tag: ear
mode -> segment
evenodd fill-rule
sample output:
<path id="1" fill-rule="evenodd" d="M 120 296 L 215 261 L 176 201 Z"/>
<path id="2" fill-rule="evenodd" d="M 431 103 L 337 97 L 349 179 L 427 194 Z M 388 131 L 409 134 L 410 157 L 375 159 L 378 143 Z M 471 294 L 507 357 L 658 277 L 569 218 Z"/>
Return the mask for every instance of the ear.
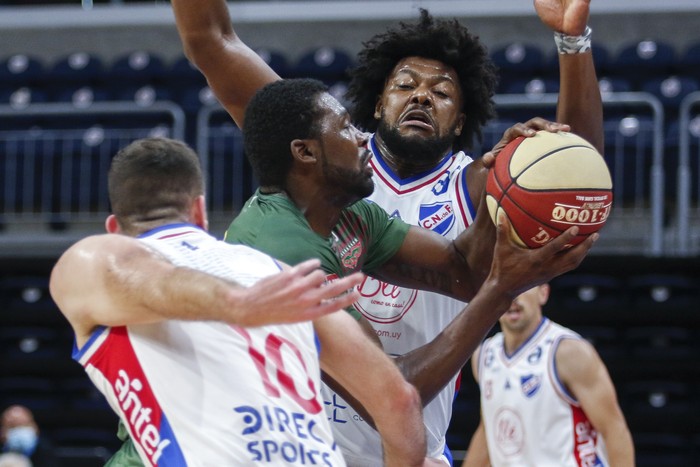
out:
<path id="1" fill-rule="evenodd" d="M 466 117 L 464 113 L 461 113 L 458 118 L 458 121 L 454 131 L 455 136 L 457 136 L 461 135 L 462 131 L 465 121 Z"/>
<path id="2" fill-rule="evenodd" d="M 381 118 L 383 108 L 381 100 L 381 96 L 379 96 L 376 103 L 373 117 L 377 120 L 380 120 Z"/>
<path id="3" fill-rule="evenodd" d="M 550 294 L 550 287 L 548 283 L 547 283 L 540 285 L 538 288 L 538 292 L 539 302 L 541 306 L 544 306 L 547 302 L 549 298 Z"/>
<path id="4" fill-rule="evenodd" d="M 317 159 L 318 142 L 313 139 L 295 139 L 290 144 L 290 148 L 292 156 L 296 162 L 304 164 L 315 163 Z"/>
<path id="5" fill-rule="evenodd" d="M 205 230 L 208 230 L 208 217 L 206 205 L 206 200 L 204 195 L 199 195 L 195 200 L 192 205 L 191 212 L 190 216 L 193 223 L 198 226 Z"/>
<path id="6" fill-rule="evenodd" d="M 105 228 L 108 233 L 120 233 L 121 231 L 117 220 L 115 215 L 111 214 L 112 215 L 109 215 L 105 221 Z"/>

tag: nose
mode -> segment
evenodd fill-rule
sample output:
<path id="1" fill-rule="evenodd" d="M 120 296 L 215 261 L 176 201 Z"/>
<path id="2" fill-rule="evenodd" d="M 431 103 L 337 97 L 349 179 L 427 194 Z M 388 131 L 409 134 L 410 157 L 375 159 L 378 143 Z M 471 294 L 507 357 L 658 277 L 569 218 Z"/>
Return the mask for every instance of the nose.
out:
<path id="1" fill-rule="evenodd" d="M 432 101 L 429 90 L 425 87 L 419 86 L 415 88 L 413 93 L 411 97 L 411 101 L 418 104 L 425 105 L 432 105 Z"/>
<path id="2" fill-rule="evenodd" d="M 355 136 L 358 142 L 358 146 L 361 147 L 367 147 L 369 143 L 370 135 L 370 133 L 365 132 L 358 130 L 360 129 L 355 128 Z"/>

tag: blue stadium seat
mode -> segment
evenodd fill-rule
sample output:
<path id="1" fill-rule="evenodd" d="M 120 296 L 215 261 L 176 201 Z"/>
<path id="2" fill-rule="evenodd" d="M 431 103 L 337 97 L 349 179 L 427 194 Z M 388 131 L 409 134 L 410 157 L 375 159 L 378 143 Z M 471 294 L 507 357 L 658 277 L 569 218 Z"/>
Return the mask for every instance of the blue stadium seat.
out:
<path id="1" fill-rule="evenodd" d="M 678 68 L 688 73 L 694 74 L 696 77 L 700 78 L 700 42 L 694 42 L 688 46 L 681 56 L 678 63 Z"/>
<path id="2" fill-rule="evenodd" d="M 491 57 L 494 63 L 499 69 L 501 73 L 507 75 L 511 72 L 515 72 L 525 74 L 532 74 L 542 72 L 544 63 L 544 55 L 538 46 L 518 41 L 496 47 L 491 53 Z"/>
<path id="3" fill-rule="evenodd" d="M 645 203 L 649 199 L 651 187 L 650 178 L 650 170 L 653 159 L 654 139 L 654 127 L 652 117 L 633 113 L 616 115 L 611 111 L 604 119 L 604 129 L 605 141 L 604 156 L 610 170 L 613 181 L 613 194 L 617 206 L 630 205 L 637 203 Z"/>
<path id="4" fill-rule="evenodd" d="M 141 86 L 130 86 L 125 88 L 116 95 L 116 100 L 123 101 L 132 102 L 141 107 L 150 107 L 153 103 L 161 101 L 169 101 L 174 100 L 172 92 L 167 88 L 160 86 L 155 86 L 151 84 L 146 84 Z"/>
<path id="5" fill-rule="evenodd" d="M 660 324 L 665 322 L 671 324 L 678 323 L 680 319 L 687 323 L 700 323 L 700 317 L 697 312 L 700 301 L 700 287 L 696 279 L 678 274 L 647 274 L 630 277 L 628 285 L 631 292 L 632 301 L 631 306 L 639 318 L 646 318 Z"/>
<path id="6" fill-rule="evenodd" d="M 576 273 L 569 273 L 551 280 L 551 287 L 550 300 L 545 306 L 545 314 L 551 317 L 556 321 L 563 321 L 574 327 L 578 325 L 609 325 L 611 316 L 615 316 L 619 319 L 624 319 L 620 316 L 627 310 L 628 302 L 624 280 L 611 275 Z"/>
<path id="7" fill-rule="evenodd" d="M 195 87 L 190 87 L 183 90 L 181 95 L 175 98 L 186 113 L 191 114 L 195 114 L 204 106 L 216 105 L 219 102 L 209 86 L 205 84 L 206 85 Z"/>
<path id="8" fill-rule="evenodd" d="M 619 333 L 613 322 L 608 325 L 577 325 L 572 328 L 593 345 L 601 357 L 606 363 L 614 380 L 616 376 L 612 366 L 619 364 L 626 356 L 625 347 L 621 344 Z"/>
<path id="9" fill-rule="evenodd" d="M 45 65 L 40 59 L 26 54 L 15 54 L 4 58 L 0 62 L 0 83 L 20 84 L 24 86 L 38 84 L 44 78 L 45 72 Z"/>
<path id="10" fill-rule="evenodd" d="M 269 48 L 256 48 L 255 51 L 275 72 L 283 78 L 290 77 L 291 68 L 292 66 L 288 58 L 283 52 Z"/>
<path id="11" fill-rule="evenodd" d="M 536 78 L 530 78 L 515 80 L 511 81 L 505 88 L 505 92 L 511 94 L 523 94 L 532 98 L 537 98 L 537 97 L 547 93 L 559 93 L 559 83 L 557 79 L 534 77 Z"/>
<path id="12" fill-rule="evenodd" d="M 292 67 L 291 74 L 295 77 L 303 77 L 314 78 L 329 83 L 340 81 L 347 79 L 347 73 L 354 65 L 354 61 L 351 55 L 343 49 L 326 46 L 310 49 L 302 54 L 298 60 Z"/>
<path id="13" fill-rule="evenodd" d="M 22 110 L 28 108 L 31 104 L 48 102 L 49 96 L 45 90 L 37 86 L 31 87 L 22 85 L 22 86 L 3 88 L 5 89 L 0 89 L 0 105 L 8 105 L 17 110 Z M 4 124 L 2 129 L 8 129 Z"/>
<path id="14" fill-rule="evenodd" d="M 163 59 L 155 53 L 143 50 L 138 50 L 119 57 L 114 61 L 108 69 L 105 78 L 105 83 L 114 90 L 130 85 L 138 86 L 153 83 L 157 83 L 161 80 L 166 78 L 168 69 Z"/>
<path id="15" fill-rule="evenodd" d="M 95 85 L 102 78 L 105 71 L 105 67 L 101 58 L 97 55 L 86 52 L 72 52 L 67 55 L 57 58 L 53 64 L 47 76 L 52 83 L 57 82 L 60 86 L 71 85 L 75 86 L 86 85 Z"/>
<path id="16" fill-rule="evenodd" d="M 648 40 L 637 41 L 624 45 L 617 56 L 611 62 L 610 69 L 610 73 L 614 75 L 624 77 L 639 85 L 644 81 L 653 77 L 666 76 L 673 73 L 673 68 L 676 63 L 676 52 L 673 46 L 665 42 L 656 40 L 646 39 Z"/>
<path id="17" fill-rule="evenodd" d="M 700 348 L 696 346 L 694 333 L 686 327 L 676 326 L 650 325 L 646 326 L 635 326 L 624 330 L 623 335 L 624 344 L 628 348 L 629 356 L 628 364 L 634 365 L 637 378 L 645 378 L 652 374 L 657 379 L 666 378 L 670 380 L 685 375 L 683 379 L 692 379 L 697 367 L 697 355 Z M 700 373 L 695 378 L 700 380 Z"/>
<path id="18" fill-rule="evenodd" d="M 109 90 L 103 86 L 83 85 L 72 85 L 59 89 L 53 99 L 57 102 L 72 104 L 76 109 L 87 109 L 97 102 L 104 102 L 113 100 L 113 96 Z"/>
<path id="19" fill-rule="evenodd" d="M 690 76 L 678 75 L 653 78 L 643 83 L 641 87 L 642 91 L 651 93 L 657 97 L 666 108 L 667 117 L 674 118 L 677 113 L 682 100 L 690 93 L 700 90 L 700 82 L 696 79 Z"/>
<path id="20" fill-rule="evenodd" d="M 599 87 L 602 94 L 605 95 L 606 93 L 629 92 L 633 90 L 632 84 L 627 80 L 623 78 L 619 77 L 602 76 L 599 80 Z"/>
<path id="21" fill-rule="evenodd" d="M 620 403 L 632 432 L 662 432 L 682 434 L 688 434 L 693 433 L 697 426 L 698 416 L 694 401 L 694 393 L 689 384 L 677 379 L 675 380 L 644 380 L 632 381 L 625 384 L 622 389 Z"/>

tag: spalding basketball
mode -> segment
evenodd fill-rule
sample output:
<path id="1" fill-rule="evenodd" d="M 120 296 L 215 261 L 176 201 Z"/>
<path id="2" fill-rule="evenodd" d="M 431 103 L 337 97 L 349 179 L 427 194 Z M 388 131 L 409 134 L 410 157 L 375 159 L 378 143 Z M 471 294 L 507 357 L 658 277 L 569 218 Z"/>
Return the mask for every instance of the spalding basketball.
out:
<path id="1" fill-rule="evenodd" d="M 518 137 L 503 148 L 496 158 L 495 164 L 488 173 L 486 189 L 486 201 L 491 218 L 495 223 L 499 211 L 504 212 L 512 225 L 512 235 L 515 241 L 522 246 L 533 248 L 541 247 L 572 226 L 579 226 L 579 233 L 570 244 L 575 245 L 603 227 L 610 213 L 612 202 L 612 180 L 606 162 L 596 149 L 584 139 L 572 133 L 562 132 L 555 133 L 540 131 L 533 137 Z"/>

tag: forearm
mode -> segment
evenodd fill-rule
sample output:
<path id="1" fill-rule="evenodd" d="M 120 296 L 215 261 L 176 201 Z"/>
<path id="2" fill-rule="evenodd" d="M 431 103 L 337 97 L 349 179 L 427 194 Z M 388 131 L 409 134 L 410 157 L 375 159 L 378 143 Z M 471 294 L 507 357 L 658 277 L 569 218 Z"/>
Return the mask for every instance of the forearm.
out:
<path id="1" fill-rule="evenodd" d="M 498 319 L 508 308 L 512 300 L 510 296 L 502 292 L 494 285 L 494 281 L 488 281 L 466 307 L 448 326 L 429 343 L 395 359 L 404 377 L 418 389 L 423 405 L 427 405 L 464 366 Z"/>
<path id="2" fill-rule="evenodd" d="M 484 428 L 483 421 L 481 421 L 470 442 L 467 451 L 465 459 L 461 467 L 484 467 L 489 466 L 490 460 L 487 447 L 487 443 Z"/>
<path id="3" fill-rule="evenodd" d="M 233 36 L 234 32 L 226 2 L 222 0 L 171 0 L 172 5 L 175 16 L 178 32 L 182 41 L 185 54 L 189 59 L 196 63 L 198 57 L 203 56 L 208 46 L 222 40 L 227 36 Z"/>
<path id="4" fill-rule="evenodd" d="M 571 130 L 591 143 L 599 152 L 603 152 L 604 141 L 602 100 L 593 61 L 591 51 L 578 54 L 559 54 L 560 72 L 560 89 L 557 110 L 557 121 L 571 125 Z"/>
<path id="5" fill-rule="evenodd" d="M 624 419 L 612 423 L 614 424 L 605 432 L 601 434 L 606 446 L 610 465 L 625 467 L 633 467 L 635 464 L 635 458 L 634 447 L 631 435 Z"/>
<path id="6" fill-rule="evenodd" d="M 322 369 L 355 398 L 373 418 L 373 422 L 381 437 L 387 466 L 405 466 L 420 465 L 426 453 L 426 442 L 419 396 L 415 388 L 406 382 L 392 361 L 384 354 L 382 350 L 368 339 L 355 321 L 344 312 L 329 315 L 313 322 L 321 344 L 320 360 Z M 337 339 L 337 329 L 344 329 L 344 339 Z"/>

